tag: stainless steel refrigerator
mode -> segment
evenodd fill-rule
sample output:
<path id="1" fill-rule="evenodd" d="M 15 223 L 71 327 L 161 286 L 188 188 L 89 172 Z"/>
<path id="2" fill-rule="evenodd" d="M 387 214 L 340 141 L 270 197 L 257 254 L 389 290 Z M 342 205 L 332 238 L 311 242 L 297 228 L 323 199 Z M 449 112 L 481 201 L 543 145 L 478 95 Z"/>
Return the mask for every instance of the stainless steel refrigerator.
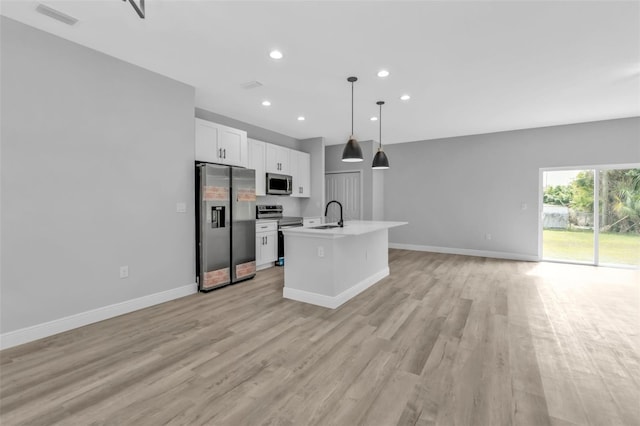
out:
<path id="1" fill-rule="evenodd" d="M 196 248 L 197 278 L 200 291 L 209 291 L 230 284 L 255 277 L 255 170 L 205 163 L 196 163 L 196 223 L 197 243 Z"/>

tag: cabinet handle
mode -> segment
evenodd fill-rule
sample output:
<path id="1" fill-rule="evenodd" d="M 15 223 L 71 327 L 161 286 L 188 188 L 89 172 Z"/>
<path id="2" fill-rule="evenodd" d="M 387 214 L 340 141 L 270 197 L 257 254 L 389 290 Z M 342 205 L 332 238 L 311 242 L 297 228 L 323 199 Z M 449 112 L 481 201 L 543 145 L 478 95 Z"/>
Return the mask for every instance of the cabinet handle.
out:
<path id="1" fill-rule="evenodd" d="M 265 246 L 267 243 L 267 237 L 265 237 L 267 236 L 263 237 L 264 242 L 263 243 Z"/>
<path id="2" fill-rule="evenodd" d="M 299 193 L 303 193 L 303 187 L 299 187 Z"/>
<path id="3" fill-rule="evenodd" d="M 226 149 L 223 149 L 223 155 L 226 160 Z"/>
<path id="4" fill-rule="evenodd" d="M 259 228 L 264 229 L 265 229 L 269 226 L 262 226 Z"/>
<path id="5" fill-rule="evenodd" d="M 222 150 L 220 147 L 218 150 L 218 158 L 222 158 Z"/>

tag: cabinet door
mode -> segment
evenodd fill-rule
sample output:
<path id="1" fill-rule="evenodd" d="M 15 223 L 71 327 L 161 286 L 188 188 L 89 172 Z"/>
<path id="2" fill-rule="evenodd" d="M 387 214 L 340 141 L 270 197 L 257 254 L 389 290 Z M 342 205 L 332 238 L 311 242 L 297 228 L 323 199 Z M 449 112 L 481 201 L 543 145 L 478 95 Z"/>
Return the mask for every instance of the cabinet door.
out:
<path id="1" fill-rule="evenodd" d="M 195 160 L 215 163 L 219 163 L 218 152 L 218 145 L 219 129 L 215 124 L 207 121 L 195 118 Z"/>
<path id="2" fill-rule="evenodd" d="M 261 265 L 268 262 L 264 260 L 264 249 L 263 251 L 264 243 L 264 234 L 256 234 L 256 241 L 255 245 L 256 249 L 255 251 L 256 261 L 256 265 Z"/>
<path id="3" fill-rule="evenodd" d="M 290 162 L 291 174 L 293 178 L 292 187 L 292 192 L 291 196 L 296 197 L 310 197 L 310 155 L 307 153 L 291 150 L 290 154 L 291 164 Z"/>
<path id="4" fill-rule="evenodd" d="M 257 196 L 266 196 L 266 183 L 265 160 L 265 153 L 266 143 L 252 139 L 248 139 L 248 168 L 255 170 L 256 183 L 255 186 Z"/>
<path id="5" fill-rule="evenodd" d="M 266 172 L 271 173 L 290 175 L 289 157 L 290 149 L 272 144 L 266 144 Z"/>
<path id="6" fill-rule="evenodd" d="M 299 152 L 291 149 L 290 154 L 290 173 L 292 177 L 292 190 L 291 197 L 301 197 L 302 195 L 300 176 L 298 157 Z"/>
<path id="7" fill-rule="evenodd" d="M 298 173 L 299 177 L 298 179 L 299 185 L 298 189 L 300 197 L 307 197 L 307 198 L 311 196 L 310 189 L 310 176 L 311 172 L 310 167 L 310 154 L 302 152 L 298 152 L 297 158 L 298 160 Z"/>
<path id="8" fill-rule="evenodd" d="M 242 144 L 246 142 L 246 133 L 242 131 L 224 126 L 219 131 L 218 148 L 221 158 L 221 163 L 232 165 L 242 166 Z"/>
<path id="9" fill-rule="evenodd" d="M 265 171 L 268 173 L 281 173 L 279 165 L 278 154 L 278 146 L 271 144 L 266 143 L 266 154 Z"/>
<path id="10" fill-rule="evenodd" d="M 264 251 L 264 258 L 265 262 L 273 262 L 277 260 L 277 232 L 270 232 L 270 233 L 263 234 L 267 237 L 265 238 L 266 243 L 263 247 Z"/>
<path id="11" fill-rule="evenodd" d="M 279 147 L 278 154 L 278 159 L 280 166 L 280 174 L 291 175 L 290 164 L 290 155 L 293 150 L 283 147 Z"/>

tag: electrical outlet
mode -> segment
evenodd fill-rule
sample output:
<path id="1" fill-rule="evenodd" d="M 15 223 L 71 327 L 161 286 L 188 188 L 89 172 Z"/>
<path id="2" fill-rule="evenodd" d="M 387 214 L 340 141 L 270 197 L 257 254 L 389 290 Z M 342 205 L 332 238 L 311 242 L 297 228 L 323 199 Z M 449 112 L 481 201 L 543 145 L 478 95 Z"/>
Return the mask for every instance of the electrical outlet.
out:
<path id="1" fill-rule="evenodd" d="M 527 210 L 528 206 L 527 203 L 522 203 L 521 206 L 521 210 Z"/>
<path id="2" fill-rule="evenodd" d="M 176 211 L 179 213 L 185 213 L 186 211 L 186 203 L 182 202 L 178 202 L 176 205 Z"/>
<path id="3" fill-rule="evenodd" d="M 487 240 L 491 240 L 492 239 L 492 235 L 490 233 L 486 233 L 485 235 L 485 239 Z"/>
<path id="4" fill-rule="evenodd" d="M 128 266 L 121 266 L 120 269 L 120 277 L 121 279 L 128 278 L 129 274 L 129 271 Z"/>
<path id="5" fill-rule="evenodd" d="M 324 247 L 322 246 L 318 246 L 317 249 L 317 253 L 318 257 L 324 257 L 325 253 L 324 252 Z"/>

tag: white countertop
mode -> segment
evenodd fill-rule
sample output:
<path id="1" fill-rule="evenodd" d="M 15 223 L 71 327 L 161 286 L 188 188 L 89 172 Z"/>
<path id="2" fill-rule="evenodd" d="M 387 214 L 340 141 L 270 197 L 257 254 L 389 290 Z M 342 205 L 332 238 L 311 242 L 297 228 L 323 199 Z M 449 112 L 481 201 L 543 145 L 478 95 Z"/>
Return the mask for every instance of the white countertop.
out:
<path id="1" fill-rule="evenodd" d="M 314 229 L 310 227 L 303 228 L 303 227 L 288 228 L 283 230 L 284 235 L 318 237 L 333 238 L 360 235 L 381 230 L 408 224 L 408 222 L 382 221 L 345 221 L 342 228 L 339 227 L 326 229 Z"/>

